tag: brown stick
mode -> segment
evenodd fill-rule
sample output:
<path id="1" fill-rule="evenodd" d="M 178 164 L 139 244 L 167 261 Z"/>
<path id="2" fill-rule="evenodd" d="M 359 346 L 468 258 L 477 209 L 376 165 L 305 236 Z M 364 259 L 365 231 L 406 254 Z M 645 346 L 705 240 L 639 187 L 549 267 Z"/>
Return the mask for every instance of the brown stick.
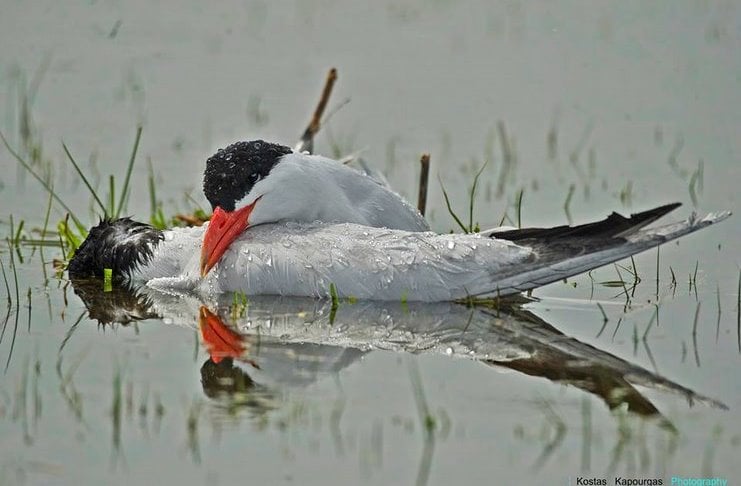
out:
<path id="1" fill-rule="evenodd" d="M 335 83 L 338 77 L 336 68 L 331 68 L 328 72 L 322 94 L 311 119 L 299 142 L 295 147 L 295 151 L 300 152 L 308 151 L 309 153 L 313 152 L 313 139 L 316 134 L 321 128 L 321 119 L 330 97 Z"/>
<path id="2" fill-rule="evenodd" d="M 420 161 L 421 169 L 420 176 L 418 200 L 418 209 L 423 216 L 425 215 L 427 195 L 429 172 L 430 154 L 422 154 Z"/>

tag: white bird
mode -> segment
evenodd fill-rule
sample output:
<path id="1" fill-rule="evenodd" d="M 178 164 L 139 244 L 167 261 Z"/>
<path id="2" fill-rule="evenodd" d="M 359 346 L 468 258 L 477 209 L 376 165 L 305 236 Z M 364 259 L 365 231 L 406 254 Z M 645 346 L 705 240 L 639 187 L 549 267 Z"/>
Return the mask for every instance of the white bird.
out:
<path id="1" fill-rule="evenodd" d="M 429 226 L 419 211 L 394 192 L 382 181 L 350 168 L 336 161 L 320 156 L 294 152 L 288 147 L 259 140 L 248 142 L 238 142 L 220 150 L 208 159 L 204 175 L 203 190 L 214 211 L 209 229 L 205 234 L 202 254 L 201 271 L 206 274 L 221 257 L 232 241 L 250 227 L 261 224 L 291 221 L 308 223 L 317 221 L 346 223 L 411 231 L 429 231 Z"/>
<path id="2" fill-rule="evenodd" d="M 201 278 L 199 255 L 204 234 L 204 228 L 175 229 L 163 232 L 129 219 L 102 222 L 91 231 L 69 264 L 70 277 L 100 276 L 109 267 L 117 278 L 135 283 L 142 282 L 159 289 L 176 288 L 208 294 L 237 291 L 252 295 L 268 294 L 321 297 L 333 296 L 377 300 L 442 301 L 478 296 L 504 296 L 531 289 L 611 263 L 711 225 L 728 217 L 731 213 L 725 212 L 649 229 L 642 228 L 680 205 L 671 204 L 632 215 L 629 219 L 614 213 L 602 221 L 573 227 L 537 228 L 497 232 L 490 236 L 478 234 L 439 234 L 369 227 L 356 224 L 292 223 L 262 224 L 238 235 L 226 246 L 218 263 L 205 278 Z"/>

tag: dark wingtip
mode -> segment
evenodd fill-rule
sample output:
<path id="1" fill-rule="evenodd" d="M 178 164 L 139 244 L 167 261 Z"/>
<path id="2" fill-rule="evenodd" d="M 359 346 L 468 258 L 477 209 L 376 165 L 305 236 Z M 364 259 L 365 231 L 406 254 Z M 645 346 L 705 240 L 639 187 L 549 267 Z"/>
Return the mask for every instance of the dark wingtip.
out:
<path id="1" fill-rule="evenodd" d="M 636 218 L 637 219 L 641 219 L 651 217 L 659 218 L 678 208 L 682 206 L 682 202 L 675 202 L 667 204 L 648 210 L 637 213 L 632 213 L 630 219 Z"/>
<path id="2" fill-rule="evenodd" d="M 614 212 L 604 219 L 596 222 L 573 226 L 566 225 L 550 228 L 526 228 L 515 230 L 491 233 L 491 237 L 513 241 L 519 241 L 531 239 L 578 238 L 606 238 L 625 237 L 637 231 L 647 225 L 657 220 L 682 205 L 682 203 L 675 202 L 630 215 L 630 218 Z"/>

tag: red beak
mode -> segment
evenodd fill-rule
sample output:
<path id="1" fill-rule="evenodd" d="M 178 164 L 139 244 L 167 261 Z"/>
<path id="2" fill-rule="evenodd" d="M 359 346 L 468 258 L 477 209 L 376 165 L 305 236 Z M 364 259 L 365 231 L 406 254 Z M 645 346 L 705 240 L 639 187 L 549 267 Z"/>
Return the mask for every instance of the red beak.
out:
<path id="1" fill-rule="evenodd" d="M 200 267 L 201 275 L 203 278 L 220 259 L 232 243 L 249 225 L 248 219 L 256 204 L 259 199 L 258 197 L 252 204 L 231 212 L 225 211 L 219 207 L 215 209 L 203 239 Z"/>
<path id="2" fill-rule="evenodd" d="M 199 321 L 202 337 L 213 362 L 218 363 L 224 358 L 228 357 L 235 358 L 240 358 L 245 351 L 245 346 L 240 335 L 225 325 L 219 317 L 204 306 L 201 306 L 199 314 Z"/>

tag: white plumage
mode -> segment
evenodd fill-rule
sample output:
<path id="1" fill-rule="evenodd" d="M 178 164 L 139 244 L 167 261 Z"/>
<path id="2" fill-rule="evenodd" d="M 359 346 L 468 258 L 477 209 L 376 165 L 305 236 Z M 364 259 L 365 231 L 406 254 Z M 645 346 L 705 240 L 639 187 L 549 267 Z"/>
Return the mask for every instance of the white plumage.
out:
<path id="1" fill-rule="evenodd" d="M 171 287 L 211 294 L 232 291 L 242 291 L 249 295 L 271 294 L 327 297 L 333 284 L 340 297 L 381 300 L 439 301 L 465 298 L 469 296 L 504 296 L 530 289 L 610 263 L 692 232 L 726 218 L 731 213 L 720 213 L 651 229 L 644 229 L 627 236 L 624 242 L 609 247 L 575 255 L 564 250 L 525 246 L 479 235 L 418 233 L 348 224 L 318 224 L 283 223 L 253 227 L 233 242 L 218 264 L 204 279 L 200 278 L 198 257 L 203 233 L 202 228 L 172 230 L 165 233 L 165 240 L 158 245 L 150 262 L 130 275 L 131 280 L 147 281 L 150 286 L 161 289 Z"/>

